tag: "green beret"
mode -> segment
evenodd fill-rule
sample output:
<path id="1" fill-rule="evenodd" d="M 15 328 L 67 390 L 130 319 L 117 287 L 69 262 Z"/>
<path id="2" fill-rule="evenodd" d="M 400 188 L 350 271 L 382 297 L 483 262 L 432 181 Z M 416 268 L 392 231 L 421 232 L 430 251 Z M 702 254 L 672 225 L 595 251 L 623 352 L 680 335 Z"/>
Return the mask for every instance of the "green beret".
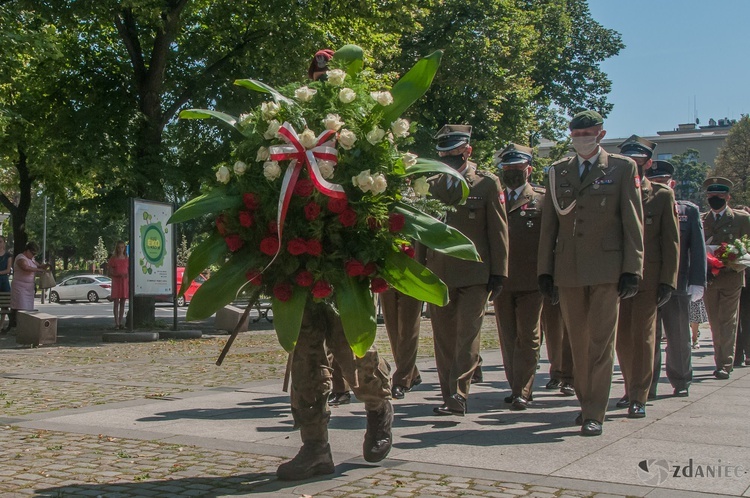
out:
<path id="1" fill-rule="evenodd" d="M 703 187 L 706 192 L 714 192 L 723 193 L 729 192 L 733 185 L 732 181 L 726 178 L 720 177 L 711 177 L 704 180 Z"/>
<path id="2" fill-rule="evenodd" d="M 586 110 L 576 114 L 570 122 L 569 127 L 570 130 L 583 129 L 603 124 L 604 121 L 601 115 L 597 112 L 593 110 Z"/>

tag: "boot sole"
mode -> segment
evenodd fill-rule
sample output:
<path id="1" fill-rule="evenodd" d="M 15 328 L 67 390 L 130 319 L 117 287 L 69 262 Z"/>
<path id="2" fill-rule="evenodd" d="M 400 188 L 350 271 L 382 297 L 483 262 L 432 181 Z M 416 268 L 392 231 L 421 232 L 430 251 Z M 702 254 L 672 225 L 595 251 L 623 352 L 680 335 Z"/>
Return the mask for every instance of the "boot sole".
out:
<path id="1" fill-rule="evenodd" d="M 295 481 L 308 479 L 317 475 L 326 475 L 335 473 L 335 465 L 332 463 L 322 463 L 310 468 L 307 472 L 290 475 L 285 475 L 282 471 L 280 474 L 277 469 L 277 479 L 285 481 Z"/>

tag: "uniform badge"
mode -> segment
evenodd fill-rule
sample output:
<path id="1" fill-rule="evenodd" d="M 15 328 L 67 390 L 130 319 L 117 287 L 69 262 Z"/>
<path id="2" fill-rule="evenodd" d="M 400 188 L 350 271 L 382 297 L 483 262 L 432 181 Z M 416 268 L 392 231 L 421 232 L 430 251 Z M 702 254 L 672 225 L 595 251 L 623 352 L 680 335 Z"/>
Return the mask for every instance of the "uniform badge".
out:
<path id="1" fill-rule="evenodd" d="M 526 214 L 525 210 L 522 209 L 520 213 L 520 216 L 526 216 Z"/>
<path id="2" fill-rule="evenodd" d="M 600 185 L 596 183 L 593 185 L 593 189 L 599 189 L 600 187 Z"/>
<path id="3" fill-rule="evenodd" d="M 498 199 L 501 204 L 505 204 L 505 196 L 503 191 L 499 191 L 498 195 Z"/>
<path id="4" fill-rule="evenodd" d="M 636 188 L 640 188 L 641 184 L 640 178 L 639 176 L 635 176 L 635 186 Z"/>
<path id="5" fill-rule="evenodd" d="M 528 226 L 526 227 L 532 228 L 534 226 L 534 222 L 532 220 L 528 220 L 526 225 Z"/>

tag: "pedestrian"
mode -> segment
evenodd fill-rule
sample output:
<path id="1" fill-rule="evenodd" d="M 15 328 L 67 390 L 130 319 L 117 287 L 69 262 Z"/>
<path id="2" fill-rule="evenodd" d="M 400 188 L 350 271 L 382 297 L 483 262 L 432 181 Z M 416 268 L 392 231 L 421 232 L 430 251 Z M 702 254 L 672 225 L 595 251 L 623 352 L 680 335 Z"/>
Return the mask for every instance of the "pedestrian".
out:
<path id="1" fill-rule="evenodd" d="M 692 336 L 692 349 L 700 349 L 700 345 L 699 341 L 700 335 L 700 325 L 708 322 L 708 318 L 703 297 L 694 302 L 691 300 L 690 307 L 690 325 Z"/>
<path id="2" fill-rule="evenodd" d="M 433 409 L 436 414 L 463 416 L 468 410 L 467 404 L 472 375 L 479 364 L 480 330 L 488 297 L 493 300 L 499 295 L 508 272 L 508 234 L 504 195 L 498 179 L 493 174 L 477 170 L 476 164 L 468 160 L 473 150 L 470 144 L 471 125 L 446 125 L 436 134 L 437 143 L 436 147 L 441 161 L 454 169 L 464 177 L 469 187 L 469 194 L 464 204 L 458 205 L 462 198 L 461 182 L 449 174 L 440 174 L 430 179 L 430 193 L 434 198 L 456 209 L 446 214 L 446 223 L 457 229 L 473 242 L 482 260 L 478 262 L 460 260 L 428 249 L 427 266 L 448 286 L 449 302 L 445 307 L 429 305 L 435 351 L 435 357 L 443 404 Z"/>
<path id="3" fill-rule="evenodd" d="M 113 302 L 113 312 L 115 324 L 115 329 L 125 329 L 125 325 L 123 321 L 124 316 L 125 304 L 129 296 L 129 259 L 126 253 L 126 245 L 124 241 L 118 240 L 115 245 L 113 254 L 108 261 L 108 271 L 112 281 L 111 292 L 110 297 Z"/>
<path id="4" fill-rule="evenodd" d="M 750 270 L 745 270 L 745 286 L 742 288 L 740 300 L 738 325 L 733 366 L 750 366 L 750 275 L 749 277 Z"/>
<path id="5" fill-rule="evenodd" d="M 7 293 L 11 293 L 11 288 L 9 278 L 13 264 L 13 255 L 7 250 L 5 237 L 0 235 L 0 292 Z M 6 318 L 4 313 L 0 317 L 0 330 L 4 329 L 5 320 Z"/>
<path id="6" fill-rule="evenodd" d="M 557 285 L 563 318 L 569 333 L 573 359 L 576 394 L 581 405 L 581 413 L 576 419 L 584 436 L 600 436 L 609 398 L 614 358 L 614 343 L 620 300 L 630 298 L 637 293 L 643 266 L 642 204 L 640 197 L 640 181 L 634 160 L 622 156 L 608 153 L 599 146 L 606 133 L 601 115 L 592 109 L 576 114 L 568 125 L 576 155 L 556 162 L 548 170 L 548 186 L 543 210 L 537 272 L 541 292 L 552 299 Z"/>
<path id="7" fill-rule="evenodd" d="M 51 267 L 47 264 L 37 264 L 34 258 L 39 251 L 39 246 L 34 242 L 28 242 L 25 247 L 24 251 L 16 256 L 13 267 L 13 274 L 14 276 L 11 287 L 11 312 L 8 326 L 2 331 L 7 333 L 9 329 L 17 326 L 17 311 L 22 310 L 34 310 L 35 282 L 35 277 Z"/>

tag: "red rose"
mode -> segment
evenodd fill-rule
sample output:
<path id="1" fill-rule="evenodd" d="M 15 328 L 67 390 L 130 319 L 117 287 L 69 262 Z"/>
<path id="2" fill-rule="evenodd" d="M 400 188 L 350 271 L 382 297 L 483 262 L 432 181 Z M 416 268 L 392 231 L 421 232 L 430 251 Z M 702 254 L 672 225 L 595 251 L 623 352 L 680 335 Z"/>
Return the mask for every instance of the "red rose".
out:
<path id="1" fill-rule="evenodd" d="M 254 223 L 254 218 L 252 214 L 250 212 L 246 211 L 240 211 L 239 216 L 239 221 L 241 226 L 246 228 L 251 227 Z"/>
<path id="2" fill-rule="evenodd" d="M 220 235 L 225 236 L 226 234 L 226 228 L 223 215 L 218 215 L 215 221 L 215 223 L 218 231 Z"/>
<path id="3" fill-rule="evenodd" d="M 288 283 L 281 283 L 275 285 L 273 289 L 273 293 L 276 298 L 280 301 L 285 302 L 289 300 L 292 296 L 292 286 Z"/>
<path id="4" fill-rule="evenodd" d="M 259 286 L 262 284 L 262 275 L 260 271 L 258 270 L 251 270 L 246 273 L 246 277 L 247 279 L 252 285 Z"/>
<path id="5" fill-rule="evenodd" d="M 365 269 L 364 265 L 360 262 L 356 260 L 352 259 L 345 263 L 345 271 L 348 276 L 356 277 L 364 274 L 364 269 Z"/>
<path id="6" fill-rule="evenodd" d="M 336 214 L 340 214 L 346 210 L 348 206 L 348 201 L 345 199 L 329 198 L 327 205 L 329 211 Z"/>
<path id="7" fill-rule="evenodd" d="M 373 217 L 368 217 L 367 222 L 368 228 L 373 231 L 378 230 L 381 226 L 380 222 L 375 218 Z"/>
<path id="8" fill-rule="evenodd" d="M 346 210 L 339 214 L 339 220 L 342 225 L 346 227 L 350 227 L 356 224 L 357 218 L 356 212 L 348 207 Z"/>
<path id="9" fill-rule="evenodd" d="M 727 258 L 730 261 L 735 261 L 737 258 L 737 254 L 733 253 L 728 253 Z"/>
<path id="10" fill-rule="evenodd" d="M 383 279 L 379 277 L 376 277 L 371 280 L 371 284 L 370 286 L 373 293 L 381 293 L 387 290 L 389 287 L 388 283 Z"/>
<path id="11" fill-rule="evenodd" d="M 365 265 L 363 270 L 362 275 L 367 276 L 369 276 L 373 274 L 377 271 L 377 266 L 375 262 L 370 262 Z"/>
<path id="12" fill-rule="evenodd" d="M 413 246 L 409 244 L 401 244 L 401 251 L 411 258 L 414 258 L 415 254 L 415 250 Z"/>
<path id="13" fill-rule="evenodd" d="M 258 209 L 260 202 L 259 198 L 256 194 L 252 193 L 243 193 L 243 202 L 246 208 L 252 211 Z"/>
<path id="14" fill-rule="evenodd" d="M 278 226 L 276 221 L 269 221 L 267 225 L 269 233 L 275 235 L 279 234 L 278 233 Z"/>
<path id="15" fill-rule="evenodd" d="M 398 213 L 389 213 L 389 232 L 399 232 L 403 229 L 405 222 L 405 218 L 402 214 Z"/>
<path id="16" fill-rule="evenodd" d="M 279 246 L 279 240 L 275 237 L 267 237 L 261 240 L 260 247 L 260 251 L 269 256 L 274 256 L 278 252 Z"/>
<path id="17" fill-rule="evenodd" d="M 313 183 L 307 179 L 299 179 L 295 185 L 293 192 L 296 196 L 306 197 L 311 195 L 313 191 L 314 187 Z"/>
<path id="18" fill-rule="evenodd" d="M 320 206 L 316 202 L 311 202 L 304 206 L 304 211 L 305 217 L 308 221 L 312 221 L 316 219 L 319 215 L 321 210 Z"/>
<path id="19" fill-rule="evenodd" d="M 311 272 L 304 270 L 296 275 L 295 281 L 298 285 L 302 287 L 308 287 L 313 284 L 314 278 Z"/>
<path id="20" fill-rule="evenodd" d="M 319 280 L 313 285 L 312 289 L 312 293 L 313 297 L 321 299 L 327 297 L 332 294 L 332 289 L 331 285 L 327 282 L 323 280 Z"/>
<path id="21" fill-rule="evenodd" d="M 304 254 L 307 250 L 307 245 L 304 239 L 300 238 L 294 238 L 289 241 L 287 245 L 287 250 L 290 254 L 294 256 L 298 256 Z"/>
<path id="22" fill-rule="evenodd" d="M 228 247 L 231 252 L 235 252 L 241 248 L 244 244 L 244 243 L 238 234 L 230 234 L 225 237 L 225 241 Z"/>
<path id="23" fill-rule="evenodd" d="M 321 255 L 322 251 L 322 245 L 320 241 L 316 239 L 309 239 L 306 243 L 306 252 L 313 257 L 317 257 Z"/>

